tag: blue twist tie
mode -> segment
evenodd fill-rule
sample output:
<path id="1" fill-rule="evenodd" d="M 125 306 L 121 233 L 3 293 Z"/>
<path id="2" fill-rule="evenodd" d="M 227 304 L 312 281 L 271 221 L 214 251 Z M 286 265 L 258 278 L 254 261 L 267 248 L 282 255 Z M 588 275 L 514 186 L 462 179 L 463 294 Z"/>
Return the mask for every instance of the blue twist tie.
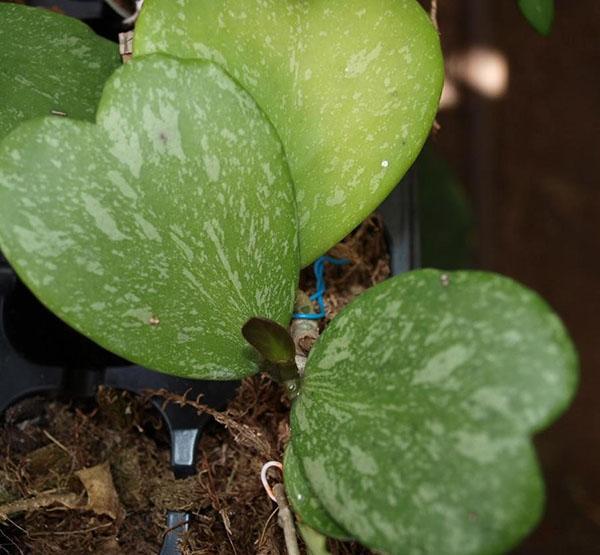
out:
<path id="1" fill-rule="evenodd" d="M 312 301 L 317 301 L 319 308 L 319 312 L 311 314 L 295 313 L 291 316 L 295 319 L 316 320 L 325 318 L 326 314 L 324 299 L 324 294 L 326 290 L 326 287 L 324 275 L 325 262 L 337 265 L 345 265 L 350 263 L 350 260 L 346 259 L 338 259 L 327 256 L 322 256 L 316 260 L 313 266 L 313 270 L 316 277 L 316 292 L 308 298 Z"/>

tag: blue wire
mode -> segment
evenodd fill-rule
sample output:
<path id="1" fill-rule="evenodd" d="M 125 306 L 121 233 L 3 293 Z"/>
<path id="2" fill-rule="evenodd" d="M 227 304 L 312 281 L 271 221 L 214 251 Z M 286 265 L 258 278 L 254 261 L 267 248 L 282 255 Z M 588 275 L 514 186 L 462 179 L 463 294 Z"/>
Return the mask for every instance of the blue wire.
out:
<path id="1" fill-rule="evenodd" d="M 291 316 L 295 319 L 316 320 L 325 318 L 326 312 L 324 300 L 324 294 L 326 290 L 326 285 L 324 275 L 325 262 L 337 265 L 342 265 L 349 264 L 351 260 L 345 259 L 338 259 L 327 256 L 322 256 L 316 260 L 313 266 L 313 270 L 316 278 L 316 292 L 309 296 L 310 301 L 316 301 L 319 306 L 319 312 L 311 314 L 295 313 Z"/>

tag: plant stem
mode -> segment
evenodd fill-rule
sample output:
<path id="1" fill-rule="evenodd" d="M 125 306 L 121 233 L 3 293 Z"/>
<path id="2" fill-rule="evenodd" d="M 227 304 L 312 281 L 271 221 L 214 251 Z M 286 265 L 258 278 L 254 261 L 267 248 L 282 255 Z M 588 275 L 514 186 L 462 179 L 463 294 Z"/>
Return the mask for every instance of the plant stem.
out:
<path id="1" fill-rule="evenodd" d="M 436 30 L 439 34 L 439 28 L 437 16 L 438 10 L 438 4 L 437 0 L 431 0 L 430 9 L 430 17 L 433 24 Z"/>
<path id="2" fill-rule="evenodd" d="M 278 518 L 278 522 L 284 533 L 286 548 L 289 555 L 300 555 L 293 515 L 287 500 L 283 484 L 276 484 L 273 488 L 273 493 L 275 496 L 279 509 Z"/>
<path id="3" fill-rule="evenodd" d="M 288 363 L 280 365 L 264 361 L 261 367 L 262 370 L 269 374 L 274 381 L 283 385 L 290 399 L 294 399 L 298 394 L 301 378 L 296 363 Z"/>
<path id="4" fill-rule="evenodd" d="M 317 320 L 305 319 L 293 319 L 290 328 L 290 334 L 294 343 L 296 351 L 295 361 L 301 377 L 303 374 L 308 354 L 319 335 L 319 324 Z M 294 310 L 295 313 L 309 314 L 314 314 L 315 312 L 313 304 L 310 300 L 309 295 L 302 290 L 298 290 Z"/>

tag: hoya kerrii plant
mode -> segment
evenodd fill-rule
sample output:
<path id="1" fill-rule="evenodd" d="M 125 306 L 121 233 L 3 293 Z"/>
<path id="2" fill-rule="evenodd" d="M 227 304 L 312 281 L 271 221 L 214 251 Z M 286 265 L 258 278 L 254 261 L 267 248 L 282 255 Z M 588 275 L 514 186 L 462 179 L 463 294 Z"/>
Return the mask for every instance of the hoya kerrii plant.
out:
<path id="1" fill-rule="evenodd" d="M 284 385 L 292 398 L 291 437 L 284 460 L 285 488 L 308 543 L 319 544 L 319 535 L 355 540 L 384 553 L 487 554 L 504 552 L 520 540 L 541 517 L 544 490 L 531 437 L 566 408 L 576 385 L 576 355 L 564 327 L 541 298 L 509 279 L 483 272 L 420 270 L 394 277 L 364 293 L 337 316 L 317 341 L 302 372 L 295 365 L 295 346 L 286 329 L 292 313 L 299 269 L 322 254 L 379 204 L 415 159 L 432 125 L 443 77 L 439 39 L 424 10 L 413 0 L 390 0 L 313 2 L 229 0 L 147 0 L 136 29 L 133 61 L 115 70 L 115 47 L 88 34 L 70 19 L 21 7 L 0 5 L 0 25 L 37 29 L 38 44 L 23 61 L 8 42 L 1 56 L 10 76 L 2 90 L 0 162 L 0 247 L 26 284 L 52 310 L 71 325 L 111 351 L 156 370 L 193 378 L 236 379 L 264 370 Z M 73 62 L 59 66 L 30 63 L 55 42 L 57 33 L 76 48 Z M 24 109 L 17 101 L 30 94 Z"/>

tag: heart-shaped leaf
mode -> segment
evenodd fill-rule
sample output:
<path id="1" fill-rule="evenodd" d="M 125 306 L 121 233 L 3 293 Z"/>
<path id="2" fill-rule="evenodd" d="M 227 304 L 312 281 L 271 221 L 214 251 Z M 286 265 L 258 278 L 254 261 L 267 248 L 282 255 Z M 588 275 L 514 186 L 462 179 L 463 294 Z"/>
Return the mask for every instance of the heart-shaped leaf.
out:
<path id="1" fill-rule="evenodd" d="M 426 14 L 415 0 L 329 0 L 325 2 L 299 2 L 292 0 L 267 0 L 260 2 L 241 0 L 153 0 L 145 5 L 136 27 L 134 50 L 136 55 L 164 51 L 183 58 L 206 58 L 221 64 L 249 91 L 274 124 L 283 142 L 296 188 L 300 222 L 301 264 L 307 265 L 337 242 L 374 210 L 398 182 L 416 157 L 430 129 L 437 107 L 443 79 L 443 64 L 438 37 Z"/>
<path id="2" fill-rule="evenodd" d="M 63 319 L 111 351 L 156 370 L 197 378 L 234 379 L 256 371 L 255 357 L 239 331 L 251 316 L 264 316 L 286 324 L 289 320 L 297 284 L 298 260 L 293 187 L 276 133 L 250 97 L 215 64 L 157 56 L 124 65 L 107 84 L 98 112 L 96 125 L 56 117 L 26 123 L 6 138 L 0 149 L 0 243 L 7 257 L 35 294 Z"/>
<path id="3" fill-rule="evenodd" d="M 293 445 L 289 443 L 284 458 L 284 480 L 287 497 L 294 511 L 300 518 L 303 523 L 329 537 L 340 539 L 350 539 L 350 534 L 341 528 L 324 508 L 306 478 L 302 466 L 294 453 Z"/>
<path id="4" fill-rule="evenodd" d="M 459 272 L 446 275 L 431 269 L 404 274 L 380 284 L 359 297 L 334 320 L 311 351 L 303 384 L 292 410 L 292 443 L 310 484 L 328 513 L 347 531 L 368 546 L 393 554 L 416 553 L 459 555 L 502 553 L 514 545 L 538 521 L 543 503 L 543 488 L 530 435 L 548 424 L 570 402 L 576 382 L 576 354 L 559 319 L 538 296 L 507 278 L 479 272 Z"/>
<path id="5" fill-rule="evenodd" d="M 22 121 L 40 116 L 50 115 L 52 111 L 65 113 L 70 117 L 93 121 L 104 83 L 120 63 L 117 45 L 96 35 L 84 24 L 74 19 L 45 10 L 0 2 L 0 139 Z"/>

